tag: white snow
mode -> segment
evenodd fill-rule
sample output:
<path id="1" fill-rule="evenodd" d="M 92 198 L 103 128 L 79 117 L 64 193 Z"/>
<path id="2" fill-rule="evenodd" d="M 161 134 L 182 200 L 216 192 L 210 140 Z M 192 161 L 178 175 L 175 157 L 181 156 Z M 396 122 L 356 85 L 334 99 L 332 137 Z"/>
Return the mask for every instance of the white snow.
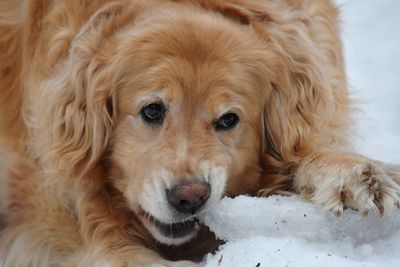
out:
<path id="1" fill-rule="evenodd" d="M 400 266 L 400 262 L 397 255 L 400 251 L 400 211 L 388 214 L 383 218 L 376 214 L 371 214 L 366 218 L 354 211 L 348 210 L 339 218 L 332 213 L 322 211 L 320 206 L 305 202 L 297 197 L 274 196 L 267 198 L 254 198 L 246 196 L 241 196 L 234 199 L 225 198 L 215 210 L 203 218 L 205 223 L 222 239 L 228 242 L 220 248 L 216 255 L 207 255 L 207 266 L 248 266 L 255 267 L 259 262 L 261 266 L 335 266 L 342 264 L 346 266 L 383 266 Z"/>
<path id="2" fill-rule="evenodd" d="M 214 254 L 207 255 L 205 262 L 207 267 L 224 266 L 228 267 L 285 266 L 305 267 L 316 266 L 371 266 L 400 267 L 400 211 L 393 211 L 382 218 L 374 213 L 365 218 L 355 211 L 348 210 L 339 218 L 328 212 L 323 212 L 320 206 L 308 203 L 295 196 L 290 197 L 276 196 L 265 198 L 255 198 L 241 196 L 234 199 L 225 198 L 212 212 L 204 217 L 204 221 L 219 237 L 227 242 Z M 341 7 L 343 36 L 347 69 L 350 85 L 350 89 L 362 112 L 355 115 L 356 133 L 353 139 L 354 150 L 372 158 L 388 162 L 400 163 L 400 4 L 399 0 L 335 0 Z"/>

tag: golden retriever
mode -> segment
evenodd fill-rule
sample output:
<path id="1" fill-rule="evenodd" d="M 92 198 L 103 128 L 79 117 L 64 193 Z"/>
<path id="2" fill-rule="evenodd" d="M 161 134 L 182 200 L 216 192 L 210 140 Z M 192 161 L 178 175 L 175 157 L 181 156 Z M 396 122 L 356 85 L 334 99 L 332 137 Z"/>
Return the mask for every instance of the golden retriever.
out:
<path id="1" fill-rule="evenodd" d="M 197 218 L 216 204 L 223 195 L 234 196 L 241 194 L 268 195 L 279 190 L 292 190 L 340 215 L 346 206 L 365 214 L 371 211 L 383 212 L 400 204 L 400 168 L 345 151 L 352 106 L 347 92 L 340 38 L 338 34 L 337 9 L 327 0 L 47 0 L 3 0 L 0 5 L 0 141 L 3 147 L 1 152 L 6 225 L 1 233 L 0 259 L 5 267 L 84 266 L 198 266 L 195 261 L 219 244 L 205 227 L 198 225 Z"/>

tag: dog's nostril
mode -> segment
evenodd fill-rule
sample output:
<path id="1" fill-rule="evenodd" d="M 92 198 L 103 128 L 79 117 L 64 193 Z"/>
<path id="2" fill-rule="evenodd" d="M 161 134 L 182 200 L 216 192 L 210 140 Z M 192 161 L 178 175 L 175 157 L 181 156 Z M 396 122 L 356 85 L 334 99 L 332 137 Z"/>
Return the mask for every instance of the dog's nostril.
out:
<path id="1" fill-rule="evenodd" d="M 169 203 L 179 212 L 189 214 L 193 214 L 197 212 L 205 203 L 208 199 L 210 194 L 210 187 L 208 183 L 202 182 L 192 182 L 180 184 L 176 186 L 170 190 L 167 190 L 167 198 Z"/>
<path id="2" fill-rule="evenodd" d="M 185 208 L 189 209 L 191 206 L 190 202 L 186 200 L 182 200 L 181 202 L 180 200 L 179 206 L 181 206 Z"/>

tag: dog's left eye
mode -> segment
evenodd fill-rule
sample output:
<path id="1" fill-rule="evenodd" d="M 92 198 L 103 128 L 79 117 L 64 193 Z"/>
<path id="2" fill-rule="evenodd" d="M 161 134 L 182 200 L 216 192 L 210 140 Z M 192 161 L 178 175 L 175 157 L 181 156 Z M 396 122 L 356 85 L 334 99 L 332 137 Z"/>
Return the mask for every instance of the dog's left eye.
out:
<path id="1" fill-rule="evenodd" d="M 152 103 L 145 106 L 141 109 L 140 114 L 143 120 L 147 123 L 155 125 L 159 125 L 162 124 L 165 116 L 166 110 L 165 105 L 162 103 Z"/>
<path id="2" fill-rule="evenodd" d="M 233 129 L 238 123 L 239 121 L 239 117 L 237 114 L 233 113 L 230 112 L 223 115 L 213 123 L 214 127 L 216 131 L 224 131 Z"/>

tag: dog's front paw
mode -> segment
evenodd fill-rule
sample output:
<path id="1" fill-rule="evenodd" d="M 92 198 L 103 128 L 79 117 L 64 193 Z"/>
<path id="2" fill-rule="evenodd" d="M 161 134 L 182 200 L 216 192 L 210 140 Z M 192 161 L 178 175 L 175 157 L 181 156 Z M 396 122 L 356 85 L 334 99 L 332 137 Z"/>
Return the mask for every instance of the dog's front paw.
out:
<path id="1" fill-rule="evenodd" d="M 315 189 L 312 195 L 312 200 L 323 205 L 327 209 L 334 211 L 338 216 L 342 214 L 343 210 L 348 207 L 361 212 L 366 215 L 371 211 L 375 211 L 383 215 L 385 210 L 389 210 L 395 207 L 400 208 L 400 166 L 386 164 L 374 161 L 368 162 L 360 162 L 350 165 L 332 166 L 328 167 L 324 173 L 326 177 L 321 178 L 319 182 L 315 184 Z"/>

